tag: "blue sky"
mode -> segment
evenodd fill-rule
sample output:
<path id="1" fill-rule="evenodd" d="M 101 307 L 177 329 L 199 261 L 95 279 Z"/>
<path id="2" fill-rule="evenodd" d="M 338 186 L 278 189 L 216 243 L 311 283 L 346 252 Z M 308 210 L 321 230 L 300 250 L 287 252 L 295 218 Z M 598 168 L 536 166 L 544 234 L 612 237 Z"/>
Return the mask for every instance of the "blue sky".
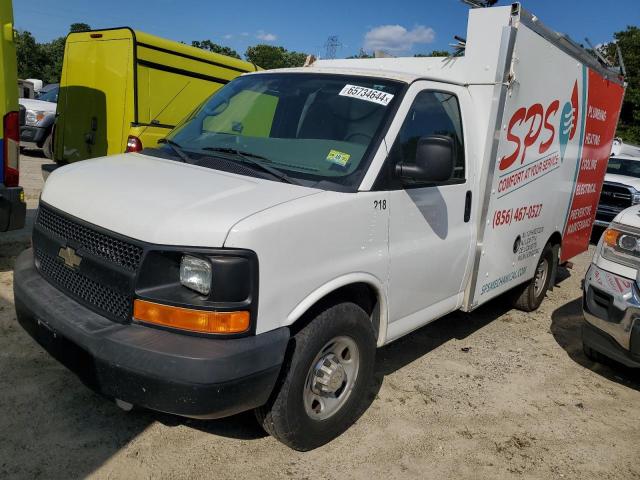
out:
<path id="1" fill-rule="evenodd" d="M 354 2 L 327 0 L 321 1 L 264 1 L 244 0 L 227 2 L 198 0 L 106 0 L 14 0 L 14 16 L 17 29 L 31 31 L 38 41 L 47 41 L 66 34 L 72 22 L 86 22 L 94 28 L 128 26 L 160 36 L 189 43 L 193 40 L 208 39 L 231 47 L 243 54 L 247 46 L 259 43 L 270 43 L 294 50 L 323 55 L 328 35 L 337 35 L 342 45 L 336 56 L 349 56 L 363 47 L 367 49 L 382 48 L 397 55 L 429 52 L 434 49 L 446 49 L 455 34 L 465 36 L 467 7 L 458 0 L 409 0 Z M 581 43 L 586 35 L 595 44 L 610 40 L 613 32 L 625 29 L 627 25 L 640 26 L 640 0 L 611 0 L 607 2 L 592 0 L 524 0 L 523 5 L 538 16 L 547 26 L 567 34 Z M 510 4 L 503 0 L 498 5 Z"/>

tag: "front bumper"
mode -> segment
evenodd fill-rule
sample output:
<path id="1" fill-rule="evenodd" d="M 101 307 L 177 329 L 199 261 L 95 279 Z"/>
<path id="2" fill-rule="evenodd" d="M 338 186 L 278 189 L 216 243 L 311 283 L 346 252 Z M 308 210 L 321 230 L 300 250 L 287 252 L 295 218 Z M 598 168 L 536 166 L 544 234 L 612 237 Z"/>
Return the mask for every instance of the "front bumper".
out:
<path id="1" fill-rule="evenodd" d="M 635 281 L 604 270 L 592 263 L 585 277 L 583 300 L 583 309 L 586 323 L 583 329 L 583 343 L 589 347 L 629 367 L 640 367 L 640 293 Z"/>
<path id="2" fill-rule="evenodd" d="M 24 227 L 26 214 L 26 204 L 24 198 L 23 187 L 5 187 L 0 184 L 0 232 L 5 232 L 11 230 L 16 230 Z"/>
<path id="3" fill-rule="evenodd" d="M 27 332 L 55 358 L 79 376 L 86 385 L 103 395 L 154 410 L 197 418 L 217 418 L 231 415 L 263 405 L 271 394 L 279 373 L 289 338 L 288 328 L 282 328 L 254 336 L 234 339 L 213 339 L 176 333 L 135 324 L 118 324 L 84 307 L 49 284 L 35 269 L 32 250 L 27 250 L 16 259 L 14 278 L 14 295 L 18 321 Z"/>
<path id="4" fill-rule="evenodd" d="M 41 149 L 46 139 L 47 135 L 49 129 L 41 127 L 35 126 L 26 126 L 20 126 L 20 143 L 24 145 L 25 144 L 37 145 Z"/>

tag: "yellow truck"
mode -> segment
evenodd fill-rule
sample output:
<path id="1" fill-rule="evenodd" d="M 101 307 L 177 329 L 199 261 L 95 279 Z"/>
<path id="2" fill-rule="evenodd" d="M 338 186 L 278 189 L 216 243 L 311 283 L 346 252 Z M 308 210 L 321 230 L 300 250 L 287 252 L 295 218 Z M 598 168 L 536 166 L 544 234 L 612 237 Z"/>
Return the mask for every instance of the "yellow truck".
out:
<path id="1" fill-rule="evenodd" d="M 18 96 L 16 50 L 14 39 L 12 0 L 0 0 L 0 119 L 0 184 L 0 232 L 18 229 L 24 226 L 26 211 L 23 189 L 18 186 L 19 180 L 19 129 Z"/>
<path id="2" fill-rule="evenodd" d="M 86 159 L 155 147 L 159 139 L 163 138 L 182 120 L 215 91 L 239 75 L 260 69 L 252 63 L 189 46 L 128 28 L 128 27 L 72 33 L 67 36 L 58 102 L 54 141 L 54 158 L 59 165 Z"/>

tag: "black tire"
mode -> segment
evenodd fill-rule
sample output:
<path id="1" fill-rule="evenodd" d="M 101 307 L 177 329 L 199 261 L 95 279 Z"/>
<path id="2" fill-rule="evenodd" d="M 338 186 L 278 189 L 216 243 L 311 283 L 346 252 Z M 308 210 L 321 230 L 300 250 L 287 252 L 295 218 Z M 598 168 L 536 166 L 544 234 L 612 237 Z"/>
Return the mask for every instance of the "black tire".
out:
<path id="1" fill-rule="evenodd" d="M 536 268 L 536 274 L 542 263 L 546 262 L 546 275 L 543 281 L 542 288 L 536 291 L 536 282 L 537 274 L 529 281 L 520 286 L 515 288 L 512 293 L 512 303 L 514 308 L 527 312 L 536 311 L 545 297 L 551 281 L 555 263 L 557 263 L 557 260 L 554 248 L 548 243 L 543 250 Z"/>
<path id="2" fill-rule="evenodd" d="M 340 435 L 362 415 L 370 403 L 372 398 L 370 394 L 373 384 L 376 343 L 374 332 L 369 316 L 363 309 L 352 303 L 340 303 L 322 311 L 292 338 L 290 360 L 283 370 L 280 386 L 276 388 L 268 403 L 255 411 L 258 421 L 268 433 L 284 444 L 298 451 L 308 451 L 323 445 Z M 344 403 L 329 417 L 321 420 L 310 417 L 304 403 L 304 393 L 307 386 L 307 378 L 317 357 L 325 346 L 337 337 L 347 337 L 355 342 L 359 356 L 359 365 L 351 393 L 345 397 Z"/>
<path id="3" fill-rule="evenodd" d="M 47 159 L 53 159 L 53 134 L 54 133 L 50 132 L 44 142 L 42 148 L 44 155 Z"/>

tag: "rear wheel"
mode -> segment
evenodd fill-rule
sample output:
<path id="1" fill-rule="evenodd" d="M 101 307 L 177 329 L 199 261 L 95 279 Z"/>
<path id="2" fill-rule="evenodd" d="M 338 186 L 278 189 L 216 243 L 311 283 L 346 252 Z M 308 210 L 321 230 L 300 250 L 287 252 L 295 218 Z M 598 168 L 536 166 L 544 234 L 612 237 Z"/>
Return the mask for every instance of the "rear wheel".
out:
<path id="1" fill-rule="evenodd" d="M 369 393 L 373 380 L 376 341 L 369 316 L 363 309 L 352 303 L 340 303 L 321 312 L 306 326 L 292 338 L 293 351 L 290 362 L 283 374 L 282 383 L 266 405 L 256 410 L 256 417 L 266 431 L 280 441 L 293 449 L 307 451 L 327 443 L 342 433 L 359 418 L 370 402 Z"/>
<path id="2" fill-rule="evenodd" d="M 557 261 L 555 251 L 551 245 L 547 244 L 543 250 L 536 268 L 534 276 L 530 281 L 514 289 L 513 294 L 513 306 L 518 309 L 526 312 L 530 312 L 536 310 L 542 302 L 550 285 L 554 265 Z"/>

